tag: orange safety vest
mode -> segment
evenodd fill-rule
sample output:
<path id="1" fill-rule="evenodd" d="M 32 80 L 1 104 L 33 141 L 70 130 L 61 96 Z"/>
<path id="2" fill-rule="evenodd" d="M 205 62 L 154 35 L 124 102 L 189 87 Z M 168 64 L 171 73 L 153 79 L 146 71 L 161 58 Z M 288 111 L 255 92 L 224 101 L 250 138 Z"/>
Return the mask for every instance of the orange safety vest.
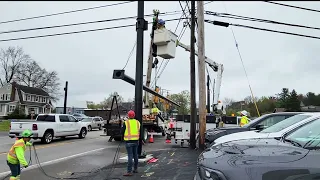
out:
<path id="1" fill-rule="evenodd" d="M 15 142 L 15 143 L 10 149 L 7 156 L 8 159 L 13 159 L 11 160 L 17 161 L 18 159 L 17 154 L 16 156 L 15 148 L 18 147 L 23 147 L 24 152 L 26 148 L 26 145 L 23 139 L 21 139 L 16 141 Z"/>
<path id="2" fill-rule="evenodd" d="M 125 121 L 126 128 L 124 136 L 124 140 L 126 141 L 133 140 L 139 140 L 140 134 L 140 122 L 135 119 L 129 119 Z"/>

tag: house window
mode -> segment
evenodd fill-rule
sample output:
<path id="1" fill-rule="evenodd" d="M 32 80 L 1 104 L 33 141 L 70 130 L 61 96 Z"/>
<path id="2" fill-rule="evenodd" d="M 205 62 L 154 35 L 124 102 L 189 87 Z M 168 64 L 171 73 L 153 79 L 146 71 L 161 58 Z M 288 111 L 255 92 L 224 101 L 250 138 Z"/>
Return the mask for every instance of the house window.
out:
<path id="1" fill-rule="evenodd" d="M 46 102 L 46 98 L 43 98 L 42 101 L 44 104 Z"/>
<path id="2" fill-rule="evenodd" d="M 39 97 L 37 96 L 35 96 L 35 102 L 38 102 L 39 101 Z"/>
<path id="3" fill-rule="evenodd" d="M 10 100 L 10 94 L 5 94 L 5 100 L 8 100 L 6 101 Z"/>
<path id="4" fill-rule="evenodd" d="M 2 94 L 0 97 L 0 100 L 4 100 L 4 98 Z"/>
<path id="5" fill-rule="evenodd" d="M 27 101 L 31 101 L 31 96 L 29 95 L 27 95 Z"/>
<path id="6" fill-rule="evenodd" d="M 9 112 L 13 112 L 15 110 L 15 106 L 14 105 L 10 105 L 9 108 Z"/>

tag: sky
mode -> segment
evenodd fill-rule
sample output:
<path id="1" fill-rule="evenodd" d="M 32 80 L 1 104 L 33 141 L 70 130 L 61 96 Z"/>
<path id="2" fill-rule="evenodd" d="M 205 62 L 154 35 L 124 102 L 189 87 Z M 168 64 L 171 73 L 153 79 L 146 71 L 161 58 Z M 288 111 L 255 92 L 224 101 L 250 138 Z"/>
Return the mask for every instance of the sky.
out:
<path id="1" fill-rule="evenodd" d="M 10 46 L 19 46 L 45 69 L 57 71 L 62 85 L 60 90 L 62 94 L 65 81 L 69 82 L 68 106 L 81 107 L 86 107 L 86 101 L 100 102 L 112 92 L 118 92 L 125 100 L 134 98 L 134 86 L 120 80 L 112 79 L 113 69 L 123 69 L 136 40 L 136 34 L 135 27 L 124 28 L 68 35 L 12 41 L 0 42 L 0 48 L 6 48 Z M 320 51 L 320 40 L 236 27 L 232 27 L 235 35 L 254 96 L 272 96 L 280 92 L 282 88 L 295 89 L 298 93 L 319 92 L 320 85 L 315 84 L 315 80 L 320 78 L 318 55 Z M 226 28 L 205 23 L 205 52 L 206 56 L 218 63 L 223 63 L 224 69 L 220 95 L 219 99 L 229 98 L 240 100 L 250 95 L 249 85 L 240 59 L 230 27 Z M 232 14 L 316 27 L 320 27 L 320 21 L 315 20 L 320 18 L 320 13 L 302 10 L 261 2 L 231 2 L 215 1 L 205 5 L 205 11 L 209 11 Z M 4 31 L 76 23 L 132 16 L 137 16 L 137 2 L 73 13 L 11 23 L 0 24 L 0 31 Z M 111 1 L 89 1 L 85 2 L 67 1 L 54 2 L 50 1 L 29 2 L 17 1 L 0 1 L 0 21 L 4 21 L 55 13 L 116 3 Z M 171 93 L 176 93 L 190 89 L 190 54 L 178 46 L 175 58 L 170 60 L 163 72 L 157 81 L 157 85 Z M 136 23 L 136 18 L 127 20 L 92 24 L 7 34 L 0 34 L 0 40 L 14 38 L 102 28 Z M 205 15 L 205 19 L 222 21 L 245 25 L 304 34 L 315 36 L 320 36 L 317 30 L 231 19 Z M 145 1 L 145 14 L 152 14 L 152 9 L 158 9 L 162 12 L 182 11 L 178 1 L 157 2 Z M 144 35 L 144 75 L 147 68 L 147 61 L 149 46 L 151 25 Z M 125 73 L 134 78 L 135 72 L 136 51 L 134 51 L 125 69 Z M 320 10 L 320 2 L 288 2 L 287 4 Z M 181 40 L 184 44 L 190 45 L 190 30 L 187 28 Z M 179 21 L 166 22 L 167 29 L 174 31 Z M 164 20 L 180 18 L 182 12 L 174 15 L 159 16 Z M 211 79 L 216 78 L 216 73 L 209 69 Z M 63 96 L 56 104 L 56 106 L 63 106 Z M 176 33 L 179 35 L 182 28 L 181 22 Z M 198 58 L 196 58 L 196 70 L 198 67 Z M 160 63 L 167 60 L 159 59 Z M 197 85 L 197 100 L 199 90 Z M 145 19 L 151 21 L 150 16 Z M 186 2 L 182 2 L 183 8 Z"/>

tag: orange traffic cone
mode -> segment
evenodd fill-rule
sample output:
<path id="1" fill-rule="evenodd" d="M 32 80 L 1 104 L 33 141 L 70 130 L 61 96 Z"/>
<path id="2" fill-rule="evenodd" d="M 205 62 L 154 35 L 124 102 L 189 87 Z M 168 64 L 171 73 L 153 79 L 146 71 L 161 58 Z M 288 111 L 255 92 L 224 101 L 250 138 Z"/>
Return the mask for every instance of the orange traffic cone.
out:
<path id="1" fill-rule="evenodd" d="M 149 143 L 154 143 L 153 134 L 153 132 L 151 132 L 151 135 L 149 139 Z"/>
<path id="2" fill-rule="evenodd" d="M 168 144 L 172 142 L 171 141 L 170 139 L 166 139 L 166 143 Z"/>

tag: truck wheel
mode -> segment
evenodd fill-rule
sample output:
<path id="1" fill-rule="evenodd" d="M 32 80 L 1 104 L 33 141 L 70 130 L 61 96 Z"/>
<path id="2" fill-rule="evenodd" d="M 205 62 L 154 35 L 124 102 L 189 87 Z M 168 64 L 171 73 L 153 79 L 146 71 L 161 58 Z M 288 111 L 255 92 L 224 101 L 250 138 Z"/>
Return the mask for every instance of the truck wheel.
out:
<path id="1" fill-rule="evenodd" d="M 102 126 L 100 124 L 99 126 L 99 130 L 102 130 Z"/>
<path id="2" fill-rule="evenodd" d="M 82 139 L 86 137 L 87 131 L 85 128 L 82 128 L 79 134 L 79 138 Z"/>
<path id="3" fill-rule="evenodd" d="M 117 141 L 121 141 L 121 137 L 114 137 L 114 140 Z"/>
<path id="4" fill-rule="evenodd" d="M 52 142 L 53 138 L 53 132 L 51 131 L 46 131 L 44 135 L 41 140 L 42 142 L 43 143 L 48 144 Z"/>
<path id="5" fill-rule="evenodd" d="M 166 134 L 164 130 L 162 130 L 162 136 L 166 136 Z"/>
<path id="6" fill-rule="evenodd" d="M 92 131 L 92 127 L 89 125 L 88 127 L 88 131 Z"/>
<path id="7" fill-rule="evenodd" d="M 148 136 L 148 129 L 146 128 L 144 128 L 144 135 L 143 139 L 146 143 L 147 142 Z"/>

